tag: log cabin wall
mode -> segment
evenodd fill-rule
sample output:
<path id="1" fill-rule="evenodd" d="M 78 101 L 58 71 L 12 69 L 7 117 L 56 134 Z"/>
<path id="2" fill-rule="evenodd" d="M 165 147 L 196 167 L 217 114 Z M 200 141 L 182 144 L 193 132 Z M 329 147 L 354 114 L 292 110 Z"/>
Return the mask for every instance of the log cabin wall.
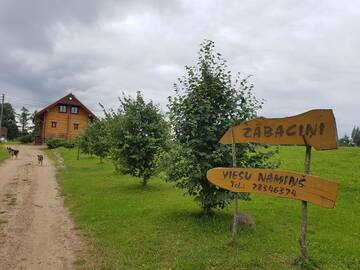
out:
<path id="1" fill-rule="evenodd" d="M 35 137 L 35 141 L 38 145 L 42 143 L 48 138 L 57 138 L 74 139 L 81 133 L 84 131 L 88 123 L 97 119 L 95 115 L 71 93 L 68 94 L 40 111 L 34 116 L 40 121 L 40 130 L 39 135 Z"/>
<path id="2" fill-rule="evenodd" d="M 62 138 L 73 139 L 83 131 L 86 127 L 89 121 L 89 114 L 82 108 L 78 106 L 63 105 L 67 107 L 66 112 L 59 112 L 59 106 L 61 105 L 57 105 L 49 108 L 45 114 L 44 129 L 44 138 L 55 138 L 53 137 Z M 72 113 L 71 110 L 72 107 L 78 107 L 78 113 Z M 54 127 L 53 122 L 56 123 Z"/>

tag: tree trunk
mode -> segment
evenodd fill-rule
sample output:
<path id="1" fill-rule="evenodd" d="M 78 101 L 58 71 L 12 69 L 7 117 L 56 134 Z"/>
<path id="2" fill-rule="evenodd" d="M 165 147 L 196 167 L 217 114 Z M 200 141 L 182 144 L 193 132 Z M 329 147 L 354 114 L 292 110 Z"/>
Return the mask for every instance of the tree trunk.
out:
<path id="1" fill-rule="evenodd" d="M 147 178 L 143 178 L 142 185 L 144 186 L 148 185 L 147 184 L 148 179 Z"/>
<path id="2" fill-rule="evenodd" d="M 204 204 L 203 209 L 204 216 L 209 217 L 211 216 L 213 212 L 211 207 L 209 205 L 205 205 Z"/>
<path id="3" fill-rule="evenodd" d="M 77 160 L 81 159 L 80 158 L 80 143 L 78 144 L 77 155 Z"/>

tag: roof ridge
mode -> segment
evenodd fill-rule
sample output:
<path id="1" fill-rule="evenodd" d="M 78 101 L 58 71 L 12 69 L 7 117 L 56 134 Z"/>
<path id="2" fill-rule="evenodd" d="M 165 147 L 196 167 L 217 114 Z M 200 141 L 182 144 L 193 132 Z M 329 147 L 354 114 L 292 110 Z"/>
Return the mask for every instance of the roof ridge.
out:
<path id="1" fill-rule="evenodd" d="M 62 103 L 66 105 L 80 106 L 84 108 L 89 114 L 95 118 L 96 118 L 95 114 L 90 111 L 76 96 L 76 95 L 71 92 L 52 103 L 43 109 L 39 111 L 36 115 L 38 117 L 43 114 L 46 110 L 50 109 L 50 108 Z M 67 99 L 71 101 L 68 103 L 64 103 L 69 101 L 66 100 L 67 97 L 71 97 L 71 99 L 69 98 Z M 74 102 L 79 104 L 71 104 L 74 103 L 73 98 L 76 101 Z"/>

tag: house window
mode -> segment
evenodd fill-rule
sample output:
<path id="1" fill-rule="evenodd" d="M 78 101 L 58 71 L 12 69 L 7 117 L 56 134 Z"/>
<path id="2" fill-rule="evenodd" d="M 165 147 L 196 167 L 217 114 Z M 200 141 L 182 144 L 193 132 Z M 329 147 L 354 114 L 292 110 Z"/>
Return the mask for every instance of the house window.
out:
<path id="1" fill-rule="evenodd" d="M 72 107 L 71 108 L 71 113 L 74 114 L 78 114 L 79 112 L 79 108 L 74 106 Z"/>
<path id="2" fill-rule="evenodd" d="M 56 128 L 57 124 L 57 122 L 53 121 L 51 123 L 51 127 L 54 128 Z"/>
<path id="3" fill-rule="evenodd" d="M 78 130 L 79 128 L 79 124 L 78 123 L 74 123 L 74 130 Z"/>
<path id="4" fill-rule="evenodd" d="M 62 113 L 66 113 L 67 111 L 67 106 L 65 105 L 60 105 L 59 108 L 59 112 Z"/>

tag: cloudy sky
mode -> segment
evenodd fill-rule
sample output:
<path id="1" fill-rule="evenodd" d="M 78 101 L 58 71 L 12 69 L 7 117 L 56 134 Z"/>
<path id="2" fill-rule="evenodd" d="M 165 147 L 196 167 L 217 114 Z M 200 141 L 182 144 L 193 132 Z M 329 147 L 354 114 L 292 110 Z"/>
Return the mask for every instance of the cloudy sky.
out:
<path id="1" fill-rule="evenodd" d="M 196 0 L 120 1 L 76 0 L 72 1 L 50 0 L 19 1 L 15 0 L 0 0 L 0 92 L 5 92 L 7 101 L 12 103 L 17 109 L 24 105 L 32 110 L 40 109 L 71 91 L 84 103 L 96 113 L 100 112 L 98 101 L 113 109 L 118 106 L 117 98 L 123 91 L 131 95 L 140 89 L 146 98 L 152 99 L 166 110 L 167 97 L 174 94 L 173 83 L 184 74 L 184 66 L 195 64 L 200 43 L 205 39 L 214 40 L 217 50 L 223 55 L 232 71 L 255 75 L 252 80 L 255 85 L 255 96 L 266 101 L 261 115 L 271 117 L 283 117 L 303 112 L 313 108 L 333 108 L 337 121 L 339 134 L 349 133 L 354 125 L 360 125 L 360 1 L 317 0 L 307 1 L 290 0 L 276 1 L 247 0 L 238 1 Z"/>

